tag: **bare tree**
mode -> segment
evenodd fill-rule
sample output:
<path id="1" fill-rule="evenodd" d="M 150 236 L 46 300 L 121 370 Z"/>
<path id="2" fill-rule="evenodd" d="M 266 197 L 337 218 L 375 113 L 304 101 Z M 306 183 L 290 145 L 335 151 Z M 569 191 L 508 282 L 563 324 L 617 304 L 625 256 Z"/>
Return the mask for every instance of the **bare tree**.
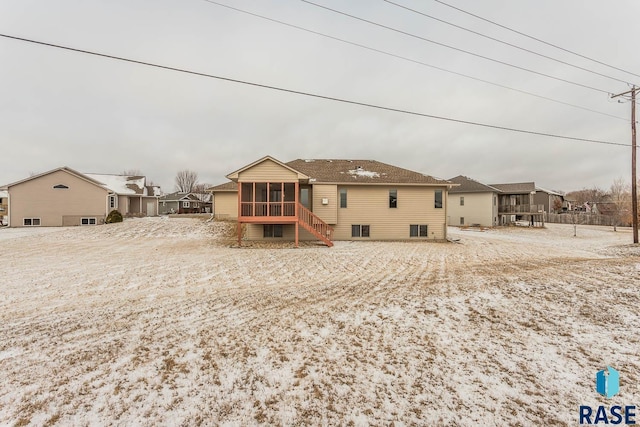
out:
<path id="1" fill-rule="evenodd" d="M 175 180 L 176 186 L 177 191 L 182 192 L 188 193 L 193 191 L 195 187 L 198 183 L 198 173 L 193 171 L 187 170 L 182 170 L 177 173 Z"/>
<path id="2" fill-rule="evenodd" d="M 212 186 L 211 184 L 203 183 L 197 183 L 193 188 L 191 192 L 200 200 L 202 201 L 206 201 L 208 194 L 206 190 Z"/>
<path id="3" fill-rule="evenodd" d="M 630 198 L 629 185 L 626 184 L 623 178 L 616 178 L 610 188 L 609 196 L 614 207 L 613 214 L 614 212 L 614 231 L 617 231 L 617 226 L 629 214 L 630 208 Z"/>
<path id="4" fill-rule="evenodd" d="M 598 187 L 594 187 L 590 189 L 583 188 L 582 190 L 574 191 L 567 193 L 568 198 L 575 199 L 578 206 L 583 206 L 587 202 L 592 203 L 596 203 L 603 202 L 607 193 Z"/>

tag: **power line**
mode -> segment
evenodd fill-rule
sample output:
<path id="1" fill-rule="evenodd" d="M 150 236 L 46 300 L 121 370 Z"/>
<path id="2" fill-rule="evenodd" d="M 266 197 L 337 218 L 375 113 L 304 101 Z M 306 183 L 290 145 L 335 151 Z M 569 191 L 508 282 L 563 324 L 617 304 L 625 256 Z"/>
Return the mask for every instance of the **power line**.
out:
<path id="1" fill-rule="evenodd" d="M 591 86 L 554 76 L 502 61 L 449 45 L 439 42 L 411 33 L 353 15 L 312 2 L 308 0 L 299 0 L 305 3 L 354 19 L 392 31 L 418 39 L 440 46 L 493 62 L 538 75 L 570 84 L 588 89 L 609 95 L 611 95 L 611 92 Z"/>
<path id="2" fill-rule="evenodd" d="M 588 108 L 552 98 L 486 80 L 462 73 L 454 71 L 417 60 L 382 50 L 333 36 L 303 27 L 261 15 L 241 9 L 211 0 L 203 0 L 203 1 L 239 12 L 245 14 L 306 32 L 316 35 L 375 52 L 406 61 L 473 80 L 510 90 L 549 101 L 606 116 L 627 122 L 628 118 L 622 117 Z"/>
<path id="3" fill-rule="evenodd" d="M 570 50 L 549 42 L 540 39 L 509 27 L 485 18 L 439 0 L 433 0 L 443 5 L 459 11 L 465 14 L 469 15 L 486 22 L 490 23 L 499 27 L 544 44 L 582 58 L 619 71 L 638 77 L 640 77 L 640 75 L 614 66 Z"/>
<path id="4" fill-rule="evenodd" d="M 382 0 L 387 3 L 428 18 L 479 36 L 514 48 L 537 56 L 569 66 L 574 68 L 619 82 L 629 84 L 627 81 L 583 67 L 531 50 L 517 45 L 479 32 L 444 20 L 389 0 Z"/>
<path id="5" fill-rule="evenodd" d="M 488 124 L 423 113 L 362 102 L 290 89 L 231 78 L 153 63 L 91 51 L 24 38 L 0 33 L 0 37 L 74 52 L 157 68 L 235 83 L 305 96 L 364 107 L 416 116 L 423 117 L 488 128 L 560 139 L 585 142 L 608 145 L 629 147 L 629 144 L 560 135 L 543 132 L 533 131 Z"/>

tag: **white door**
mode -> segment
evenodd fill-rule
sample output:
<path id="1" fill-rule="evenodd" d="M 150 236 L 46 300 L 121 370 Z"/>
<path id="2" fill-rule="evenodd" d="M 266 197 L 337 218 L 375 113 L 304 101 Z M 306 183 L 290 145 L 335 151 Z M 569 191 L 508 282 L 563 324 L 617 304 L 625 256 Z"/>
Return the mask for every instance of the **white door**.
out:
<path id="1" fill-rule="evenodd" d="M 147 216 L 155 216 L 156 214 L 155 210 L 156 206 L 156 205 L 155 201 L 148 201 L 147 204 Z"/>

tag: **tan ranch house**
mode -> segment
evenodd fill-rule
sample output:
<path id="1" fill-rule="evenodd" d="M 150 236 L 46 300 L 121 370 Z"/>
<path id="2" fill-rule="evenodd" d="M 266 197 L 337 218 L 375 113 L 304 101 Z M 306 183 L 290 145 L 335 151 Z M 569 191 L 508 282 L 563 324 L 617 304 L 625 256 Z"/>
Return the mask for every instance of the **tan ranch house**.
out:
<path id="1" fill-rule="evenodd" d="M 334 240 L 424 240 L 441 241 L 446 240 L 447 192 L 454 184 L 427 175 L 372 160 L 299 159 L 284 164 L 269 155 L 226 175 L 233 182 L 209 189 L 214 194 L 214 214 L 219 218 L 236 218 L 238 222 L 238 239 L 240 244 L 242 237 L 248 240 L 278 239 L 294 241 L 297 246 L 299 240 L 319 240 L 332 247 Z"/>
<path id="2" fill-rule="evenodd" d="M 159 187 L 147 186 L 145 177 L 139 176 L 84 174 L 67 167 L 62 167 L 12 183 L 3 188 L 8 192 L 8 225 L 12 227 L 39 226 L 65 226 L 102 224 L 110 211 L 116 209 L 124 215 L 130 214 L 151 216 L 157 214 Z"/>

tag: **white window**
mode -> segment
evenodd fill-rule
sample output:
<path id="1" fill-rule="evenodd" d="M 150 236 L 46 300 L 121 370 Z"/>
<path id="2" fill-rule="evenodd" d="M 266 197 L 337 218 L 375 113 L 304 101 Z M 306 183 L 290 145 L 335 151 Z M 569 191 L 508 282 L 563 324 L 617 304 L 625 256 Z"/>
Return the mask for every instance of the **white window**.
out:
<path id="1" fill-rule="evenodd" d="M 428 236 L 427 231 L 427 225 L 425 224 L 413 224 L 415 225 L 410 225 L 410 237 L 426 237 Z"/>
<path id="2" fill-rule="evenodd" d="M 182 204 L 183 208 L 189 208 L 190 206 L 190 202 L 188 201 L 183 201 Z"/>
<path id="3" fill-rule="evenodd" d="M 41 225 L 40 218 L 24 218 L 23 221 L 23 225 L 26 226 L 39 226 Z"/>
<path id="4" fill-rule="evenodd" d="M 94 217 L 85 217 L 81 218 L 81 225 L 96 225 L 96 218 Z"/>
<path id="5" fill-rule="evenodd" d="M 117 207 L 117 196 L 113 195 L 110 195 L 109 198 L 109 208 L 112 209 L 116 209 Z"/>

